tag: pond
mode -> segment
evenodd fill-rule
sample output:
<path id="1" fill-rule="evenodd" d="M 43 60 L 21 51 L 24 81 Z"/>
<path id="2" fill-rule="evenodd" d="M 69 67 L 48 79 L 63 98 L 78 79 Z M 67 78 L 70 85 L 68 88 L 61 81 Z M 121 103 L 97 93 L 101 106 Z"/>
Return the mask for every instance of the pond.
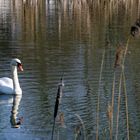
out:
<path id="1" fill-rule="evenodd" d="M 53 117 L 55 103 L 58 85 L 63 74 L 64 85 L 63 93 L 56 120 L 54 131 L 54 139 L 67 140 L 91 140 L 98 139 L 103 140 L 116 139 L 120 140 L 129 139 L 137 140 L 140 136 L 140 81 L 140 61 L 139 57 L 140 47 L 140 38 L 136 38 L 130 37 L 130 28 L 139 16 L 139 4 L 133 3 L 121 3 L 113 5 L 106 2 L 100 5 L 96 3 L 91 4 L 72 0 L 68 2 L 63 0 L 58 1 L 52 0 L 0 0 L 0 77 L 6 76 L 10 77 L 11 73 L 10 68 L 10 63 L 11 59 L 17 57 L 22 61 L 24 71 L 18 73 L 21 87 L 23 93 L 21 97 L 16 99 L 10 95 L 0 95 L 0 140 L 42 140 L 51 139 L 54 118 Z M 120 43 L 127 47 L 128 42 L 128 50 L 126 55 L 124 72 L 126 77 L 120 83 L 121 71 L 121 67 L 114 69 L 115 55 L 116 49 Z M 19 128 L 13 127 L 11 118 L 23 118 L 23 121 Z M 108 111 L 113 102 L 113 116 L 110 120 Z M 12 112 L 15 112 L 14 117 Z"/>

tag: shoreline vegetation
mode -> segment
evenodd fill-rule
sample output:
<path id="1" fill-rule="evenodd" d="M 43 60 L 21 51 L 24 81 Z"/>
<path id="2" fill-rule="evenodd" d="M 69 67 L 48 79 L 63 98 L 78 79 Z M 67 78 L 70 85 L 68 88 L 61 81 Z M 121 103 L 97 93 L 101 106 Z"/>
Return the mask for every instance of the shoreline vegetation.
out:
<path id="1" fill-rule="evenodd" d="M 73 10 L 81 10 L 86 9 L 92 12 L 92 11 L 101 12 L 106 11 L 106 10 L 110 12 L 110 14 L 114 12 L 116 12 L 118 13 L 120 9 L 124 9 L 125 13 L 127 13 L 132 14 L 133 12 L 137 13 L 138 18 L 139 17 L 140 11 L 140 1 L 138 0 L 105 0 L 23 0 L 17 1 L 19 0 L 14 0 L 13 3 L 15 6 L 18 5 L 19 5 L 19 3 L 23 4 L 27 6 L 44 6 L 46 3 L 46 6 L 51 7 L 52 5 L 64 11 Z M 107 14 L 106 12 L 105 14 Z"/>
<path id="2" fill-rule="evenodd" d="M 109 11 L 115 10 L 119 11 L 120 7 L 121 8 L 125 9 L 126 12 L 133 12 L 134 8 L 136 10 L 139 15 L 140 1 L 138 0 L 133 1 L 135 0 L 45 0 L 47 1 L 41 0 L 22 0 L 20 1 L 24 4 L 33 5 L 39 5 L 37 4 L 41 5 L 43 3 L 49 4 L 47 5 L 54 4 L 55 6 L 59 6 L 65 10 L 68 9 L 74 9 L 87 8 L 91 10 L 93 10 L 97 8 L 98 9 L 102 10 L 102 11 L 106 9 L 111 10 Z M 18 0 L 14 0 L 15 3 L 19 1 Z"/>
<path id="3" fill-rule="evenodd" d="M 23 0 L 14 0 L 11 4 L 12 10 L 14 14 L 12 17 L 14 22 L 21 22 L 24 31 L 29 30 L 31 34 L 23 36 L 25 40 L 25 37 L 27 41 L 37 39 L 39 38 L 37 33 L 41 31 L 41 30 L 46 24 L 47 19 L 48 15 L 50 15 L 57 14 L 53 17 L 56 18 L 58 23 L 55 28 L 58 30 L 58 37 L 60 41 L 63 36 L 67 37 L 64 38 L 69 38 L 71 37 L 65 35 L 69 32 L 68 30 L 68 26 L 72 26 L 72 28 L 75 28 L 74 31 L 76 35 L 74 37 L 76 40 L 91 41 L 99 38 L 97 38 L 104 29 L 105 28 L 109 28 L 110 24 L 116 22 L 120 21 L 121 22 L 126 22 L 127 20 L 128 25 L 124 25 L 123 29 L 122 29 L 124 33 L 123 37 L 127 40 L 128 39 L 124 37 L 128 35 L 128 30 L 133 23 L 140 17 L 140 1 L 138 0 L 135 1 L 131 0 L 116 0 L 118 1 L 112 0 L 77 0 Z M 36 28 L 36 22 L 39 17 L 40 21 L 40 29 Z M 118 38 L 122 38 L 119 34 L 119 30 L 117 30 L 113 33 L 117 35 L 116 41 Z M 109 34 L 108 37 L 102 39 L 107 41 L 112 39 Z M 94 37 L 92 39 L 91 37 L 92 32 L 96 33 Z M 45 40 L 47 36 L 45 35 L 41 38 Z M 108 34 L 109 30 L 108 31 L 104 31 L 105 33 L 103 34 Z M 96 23 L 96 26 L 92 26 L 93 23 Z M 84 39 L 82 38 L 86 38 L 86 40 Z M 25 22 L 22 21 L 27 21 Z M 46 29 L 47 31 L 47 26 Z"/>

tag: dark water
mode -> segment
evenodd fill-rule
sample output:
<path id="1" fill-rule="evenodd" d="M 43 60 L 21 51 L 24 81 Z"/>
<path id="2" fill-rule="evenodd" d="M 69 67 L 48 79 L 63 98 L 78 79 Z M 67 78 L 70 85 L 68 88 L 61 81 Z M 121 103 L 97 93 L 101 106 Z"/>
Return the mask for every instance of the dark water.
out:
<path id="1" fill-rule="evenodd" d="M 24 68 L 24 72 L 18 74 L 23 92 L 22 100 L 17 100 L 16 117 L 18 118 L 22 116 L 24 120 L 22 124 L 18 129 L 11 127 L 10 119 L 13 102 L 13 97 L 1 95 L 0 98 L 0 140 L 36 140 L 51 139 L 51 134 L 53 123 L 53 114 L 55 101 L 57 90 L 57 86 L 63 73 L 65 86 L 61 104 L 59 108 L 59 115 L 61 112 L 64 116 L 64 124 L 58 123 L 57 119 L 54 135 L 54 139 L 67 140 L 82 139 L 95 140 L 97 133 L 96 128 L 97 124 L 96 122 L 98 102 L 99 101 L 99 127 L 98 131 L 100 140 L 109 140 L 110 135 L 109 130 L 109 121 L 107 114 L 108 105 L 111 104 L 113 77 L 114 70 L 113 68 L 115 56 L 115 51 L 119 43 L 126 43 L 129 35 L 130 27 L 138 17 L 139 8 L 131 6 L 132 9 L 125 9 L 124 6 L 119 6 L 119 9 L 109 9 L 106 5 L 102 8 L 97 7 L 93 8 L 76 6 L 74 7 L 71 2 L 69 5 L 62 3 L 58 3 L 50 0 L 50 2 L 43 0 L 30 1 L 28 0 L 23 1 L 19 0 L 0 0 L 0 76 L 10 76 L 10 69 L 9 65 L 11 58 L 18 57 L 22 61 Z M 139 57 L 140 47 L 140 38 L 136 39 L 131 38 L 129 42 L 128 53 L 126 57 L 125 70 L 127 95 L 128 99 L 129 133 L 131 140 L 138 140 L 140 136 L 140 81 L 140 61 Z M 127 139 L 126 109 L 124 92 L 122 92 L 121 97 L 118 133 L 118 139 L 121 140 Z M 113 140 L 116 136 L 116 120 L 119 86 L 120 68 L 116 72 L 113 126 Z M 81 132 L 78 134 L 78 127 Z M 102 74 L 101 71 L 101 63 L 102 65 Z"/>

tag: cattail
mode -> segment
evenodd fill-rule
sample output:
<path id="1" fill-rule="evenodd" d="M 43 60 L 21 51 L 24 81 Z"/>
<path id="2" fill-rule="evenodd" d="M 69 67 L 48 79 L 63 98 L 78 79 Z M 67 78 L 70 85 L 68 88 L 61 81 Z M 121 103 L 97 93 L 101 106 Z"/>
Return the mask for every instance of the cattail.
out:
<path id="1" fill-rule="evenodd" d="M 122 61 L 124 53 L 124 47 L 121 45 L 119 45 L 116 51 L 116 55 L 115 62 L 114 66 L 115 68 L 121 65 L 122 63 Z"/>
<path id="2" fill-rule="evenodd" d="M 52 140 L 53 140 L 53 136 L 55 125 L 55 120 L 57 116 L 59 105 L 61 101 L 63 90 L 64 85 L 63 78 L 61 78 L 61 81 L 58 85 L 57 95 L 55 103 L 54 112 L 54 117 L 53 115 L 54 119 L 53 127 L 52 134 Z"/>
<path id="3" fill-rule="evenodd" d="M 61 83 L 58 84 L 57 96 L 56 99 L 54 111 L 54 120 L 56 118 L 58 111 L 59 104 L 61 103 L 62 96 L 64 84 L 63 81 L 62 77 L 61 79 Z"/>

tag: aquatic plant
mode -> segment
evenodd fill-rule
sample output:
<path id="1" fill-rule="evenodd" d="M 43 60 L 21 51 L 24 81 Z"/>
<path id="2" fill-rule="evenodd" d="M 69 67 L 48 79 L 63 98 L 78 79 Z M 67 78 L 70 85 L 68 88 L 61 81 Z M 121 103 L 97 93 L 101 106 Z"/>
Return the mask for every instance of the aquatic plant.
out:
<path id="1" fill-rule="evenodd" d="M 59 104 L 60 106 L 62 96 L 64 84 L 63 80 L 63 76 L 61 79 L 61 81 L 58 85 L 57 94 L 55 104 L 54 110 L 54 114 L 53 119 L 54 119 L 52 133 L 52 138 L 51 139 L 53 140 L 54 129 L 55 127 L 55 122 L 58 112 Z"/>
<path id="2" fill-rule="evenodd" d="M 125 94 L 125 98 L 126 112 L 127 120 L 126 118 L 127 124 L 127 139 L 129 140 L 129 131 L 128 116 L 128 107 L 127 100 L 126 85 L 124 73 L 124 69 L 125 65 L 124 67 L 126 55 L 127 54 L 128 46 L 130 39 L 130 37 L 129 37 L 126 44 L 125 49 L 122 55 L 123 55 L 122 60 L 121 69 L 119 83 L 119 90 L 118 97 L 117 110 L 116 119 L 117 117 L 116 124 L 116 132 L 115 139 L 117 140 L 118 138 L 118 133 L 119 121 L 120 107 L 121 94 L 122 90 L 122 81 L 123 83 Z M 117 60 L 117 57 L 116 58 Z"/>
<path id="3" fill-rule="evenodd" d="M 121 45 L 119 45 L 116 51 L 116 55 L 114 67 L 117 68 L 115 67 L 121 66 L 124 52 L 124 47 L 121 43 Z"/>
<path id="4" fill-rule="evenodd" d="M 97 106 L 96 119 L 96 140 L 98 140 L 99 136 L 99 131 L 98 133 L 99 129 L 99 117 L 100 103 L 100 89 L 102 76 L 103 68 L 104 61 L 105 55 L 105 48 L 102 55 L 101 68 L 100 69 L 99 82 L 98 93 Z"/>

